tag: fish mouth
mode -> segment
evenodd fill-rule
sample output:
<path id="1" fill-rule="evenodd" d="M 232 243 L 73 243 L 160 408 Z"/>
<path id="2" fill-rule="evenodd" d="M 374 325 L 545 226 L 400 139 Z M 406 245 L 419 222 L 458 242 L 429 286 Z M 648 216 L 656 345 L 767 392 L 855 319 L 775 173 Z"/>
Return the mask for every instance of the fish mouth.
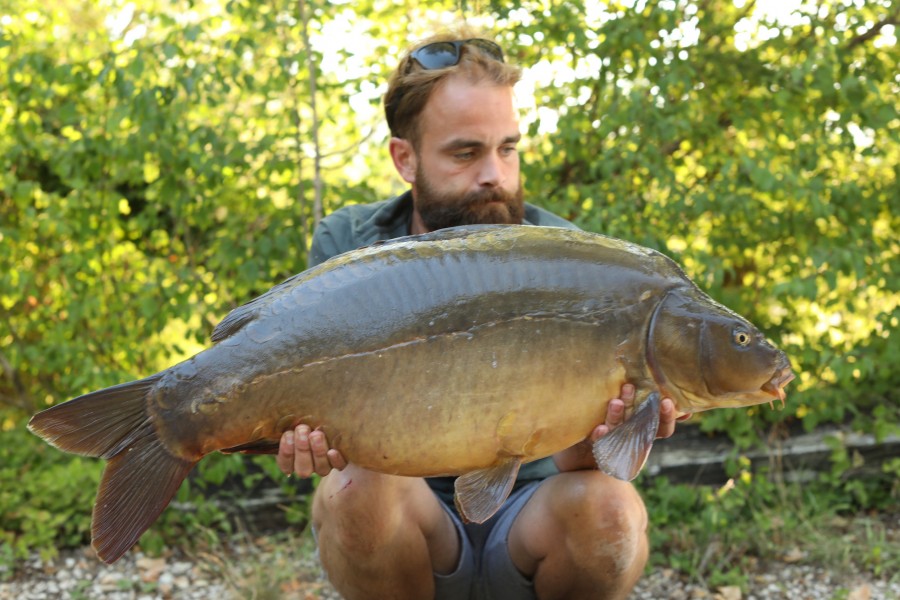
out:
<path id="1" fill-rule="evenodd" d="M 767 382 L 761 388 L 761 390 L 780 400 L 783 408 L 785 404 L 786 393 L 784 387 L 796 377 L 792 371 L 790 366 L 786 366 L 781 369 Z"/>

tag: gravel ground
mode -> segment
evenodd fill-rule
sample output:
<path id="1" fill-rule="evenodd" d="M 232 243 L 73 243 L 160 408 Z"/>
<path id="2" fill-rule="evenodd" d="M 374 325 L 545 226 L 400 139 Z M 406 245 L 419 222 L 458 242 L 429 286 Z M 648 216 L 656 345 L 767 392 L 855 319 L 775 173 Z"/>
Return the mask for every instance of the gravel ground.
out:
<path id="1" fill-rule="evenodd" d="M 248 581 L 254 577 L 240 571 L 240 555 L 224 561 L 211 555 L 189 558 L 175 554 L 164 558 L 149 558 L 138 552 L 130 552 L 113 566 L 103 565 L 87 547 L 83 550 L 67 551 L 53 561 L 29 560 L 9 580 L 0 582 L 0 600 L 91 599 L 118 600 L 196 600 L 240 598 L 283 598 L 287 600 L 340 600 L 340 596 L 328 585 L 313 558 L 302 558 L 294 576 L 259 587 L 268 575 L 255 572 L 256 583 Z M 737 587 L 708 588 L 700 584 L 687 582 L 671 570 L 658 570 L 644 577 L 630 598 L 637 600 L 688 600 L 699 599 L 722 600 L 900 600 L 900 581 L 888 582 L 862 577 L 838 577 L 816 567 L 798 564 L 772 563 L 758 568 L 749 578 L 749 588 L 743 592 Z M 254 555 L 255 565 L 268 564 L 265 552 Z"/>

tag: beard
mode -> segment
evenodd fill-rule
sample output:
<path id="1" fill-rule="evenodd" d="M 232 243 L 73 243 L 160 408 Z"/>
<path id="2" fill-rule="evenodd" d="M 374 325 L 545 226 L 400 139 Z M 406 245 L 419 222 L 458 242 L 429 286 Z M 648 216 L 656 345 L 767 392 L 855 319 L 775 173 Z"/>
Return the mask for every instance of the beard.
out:
<path id="1" fill-rule="evenodd" d="M 430 231 L 462 225 L 485 224 L 521 224 L 524 216 L 523 190 L 520 181 L 513 193 L 497 187 L 468 193 L 462 196 L 438 191 L 428 180 L 420 168 L 416 174 L 416 207 L 424 224 Z"/>

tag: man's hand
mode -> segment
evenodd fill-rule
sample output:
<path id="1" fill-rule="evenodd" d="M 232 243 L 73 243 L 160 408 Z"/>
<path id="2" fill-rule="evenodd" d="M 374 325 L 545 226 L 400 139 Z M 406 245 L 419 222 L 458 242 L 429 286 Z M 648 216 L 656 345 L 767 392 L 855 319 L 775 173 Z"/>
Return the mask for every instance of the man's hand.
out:
<path id="1" fill-rule="evenodd" d="M 567 449 L 552 455 L 559 471 L 596 469 L 592 451 L 592 446 L 594 442 L 625 422 L 625 414 L 633 408 L 635 397 L 635 389 L 633 385 L 625 383 L 622 387 L 620 393 L 620 398 L 612 399 L 608 404 L 605 422 L 595 428 L 587 439 Z M 668 398 L 663 398 L 660 404 L 660 418 L 657 439 L 668 438 L 674 433 L 676 421 L 682 421 L 687 419 L 692 415 L 688 414 L 677 417 L 674 402 Z"/>
<path id="2" fill-rule="evenodd" d="M 324 477 L 333 469 L 342 470 L 347 466 L 347 462 L 339 451 L 329 448 L 327 439 L 323 431 L 318 430 L 311 431 L 309 426 L 300 423 L 294 430 L 288 430 L 282 435 L 276 460 L 279 468 L 282 472 L 289 476 L 293 473 L 300 477 L 310 477 L 314 472 Z"/>
<path id="3" fill-rule="evenodd" d="M 605 423 L 595 428 L 591 436 L 591 442 L 608 433 L 620 425 L 625 421 L 625 414 L 633 408 L 635 397 L 635 389 L 633 385 L 627 383 L 622 386 L 619 398 L 611 400 L 608 405 Z M 656 438 L 659 439 L 668 438 L 674 433 L 676 421 L 683 421 L 689 419 L 692 414 L 685 414 L 677 417 L 674 402 L 668 398 L 662 398 L 660 405 L 660 420 Z"/>

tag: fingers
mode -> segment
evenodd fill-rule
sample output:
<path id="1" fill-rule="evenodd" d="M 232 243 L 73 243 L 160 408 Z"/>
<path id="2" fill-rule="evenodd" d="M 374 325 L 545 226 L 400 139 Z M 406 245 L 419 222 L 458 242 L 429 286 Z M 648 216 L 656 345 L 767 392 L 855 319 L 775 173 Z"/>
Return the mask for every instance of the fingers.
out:
<path id="1" fill-rule="evenodd" d="M 334 469 L 338 470 L 342 470 L 347 467 L 347 462 L 339 451 L 335 449 L 329 449 L 327 453 L 327 457 L 329 462 Z"/>
<path id="2" fill-rule="evenodd" d="M 606 427 L 611 431 L 623 423 L 625 419 L 625 414 L 626 406 L 624 400 L 616 398 L 610 401 L 607 406 L 607 412 L 605 422 Z"/>
<path id="3" fill-rule="evenodd" d="M 276 456 L 276 462 L 278 467 L 285 475 L 289 475 L 293 472 L 294 454 L 294 437 L 295 433 L 292 429 L 284 432 L 280 440 L 278 453 Z"/>
<path id="4" fill-rule="evenodd" d="M 591 443 L 596 442 L 600 438 L 607 434 L 611 431 L 609 427 L 605 424 L 601 424 L 594 429 L 591 434 L 590 439 Z"/>
<path id="5" fill-rule="evenodd" d="M 280 441 L 278 454 L 276 458 L 277 465 L 282 472 L 288 475 L 293 473 L 301 477 L 309 477 L 314 473 L 325 476 L 333 469 L 343 469 L 347 465 L 346 461 L 338 450 L 329 448 L 327 439 L 324 432 L 320 430 L 311 430 L 309 426 L 302 424 L 284 433 Z"/>
<path id="6" fill-rule="evenodd" d="M 608 403 L 605 422 L 594 429 L 591 434 L 591 441 L 595 441 L 613 430 L 624 422 L 634 405 L 636 391 L 634 385 L 625 383 L 621 388 L 620 397 L 612 400 Z M 673 401 L 669 398 L 663 398 L 660 405 L 660 417 L 657 438 L 667 438 L 674 434 L 676 422 L 687 420 L 692 414 L 684 414 L 676 417 L 678 412 Z"/>
<path id="7" fill-rule="evenodd" d="M 624 422 L 626 413 L 633 407 L 635 396 L 635 387 L 631 384 L 627 383 L 622 386 L 620 393 L 620 398 L 613 399 L 608 403 L 605 423 L 594 430 L 591 437 L 595 439 L 613 430 Z"/>
<path id="8" fill-rule="evenodd" d="M 301 477 L 308 477 L 314 472 L 320 475 L 326 475 L 332 470 L 327 455 L 329 449 L 324 433 L 319 430 L 311 431 L 308 426 L 300 425 L 297 429 L 297 433 L 295 449 L 295 473 Z"/>
<path id="9" fill-rule="evenodd" d="M 634 385 L 628 383 L 624 383 L 620 391 L 620 398 L 624 403 L 625 407 L 629 409 L 633 407 L 636 391 Z"/>
<path id="10" fill-rule="evenodd" d="M 668 438 L 674 433 L 676 421 L 676 409 L 673 401 L 669 398 L 665 398 L 661 401 L 659 427 L 657 434 L 657 439 Z"/>

